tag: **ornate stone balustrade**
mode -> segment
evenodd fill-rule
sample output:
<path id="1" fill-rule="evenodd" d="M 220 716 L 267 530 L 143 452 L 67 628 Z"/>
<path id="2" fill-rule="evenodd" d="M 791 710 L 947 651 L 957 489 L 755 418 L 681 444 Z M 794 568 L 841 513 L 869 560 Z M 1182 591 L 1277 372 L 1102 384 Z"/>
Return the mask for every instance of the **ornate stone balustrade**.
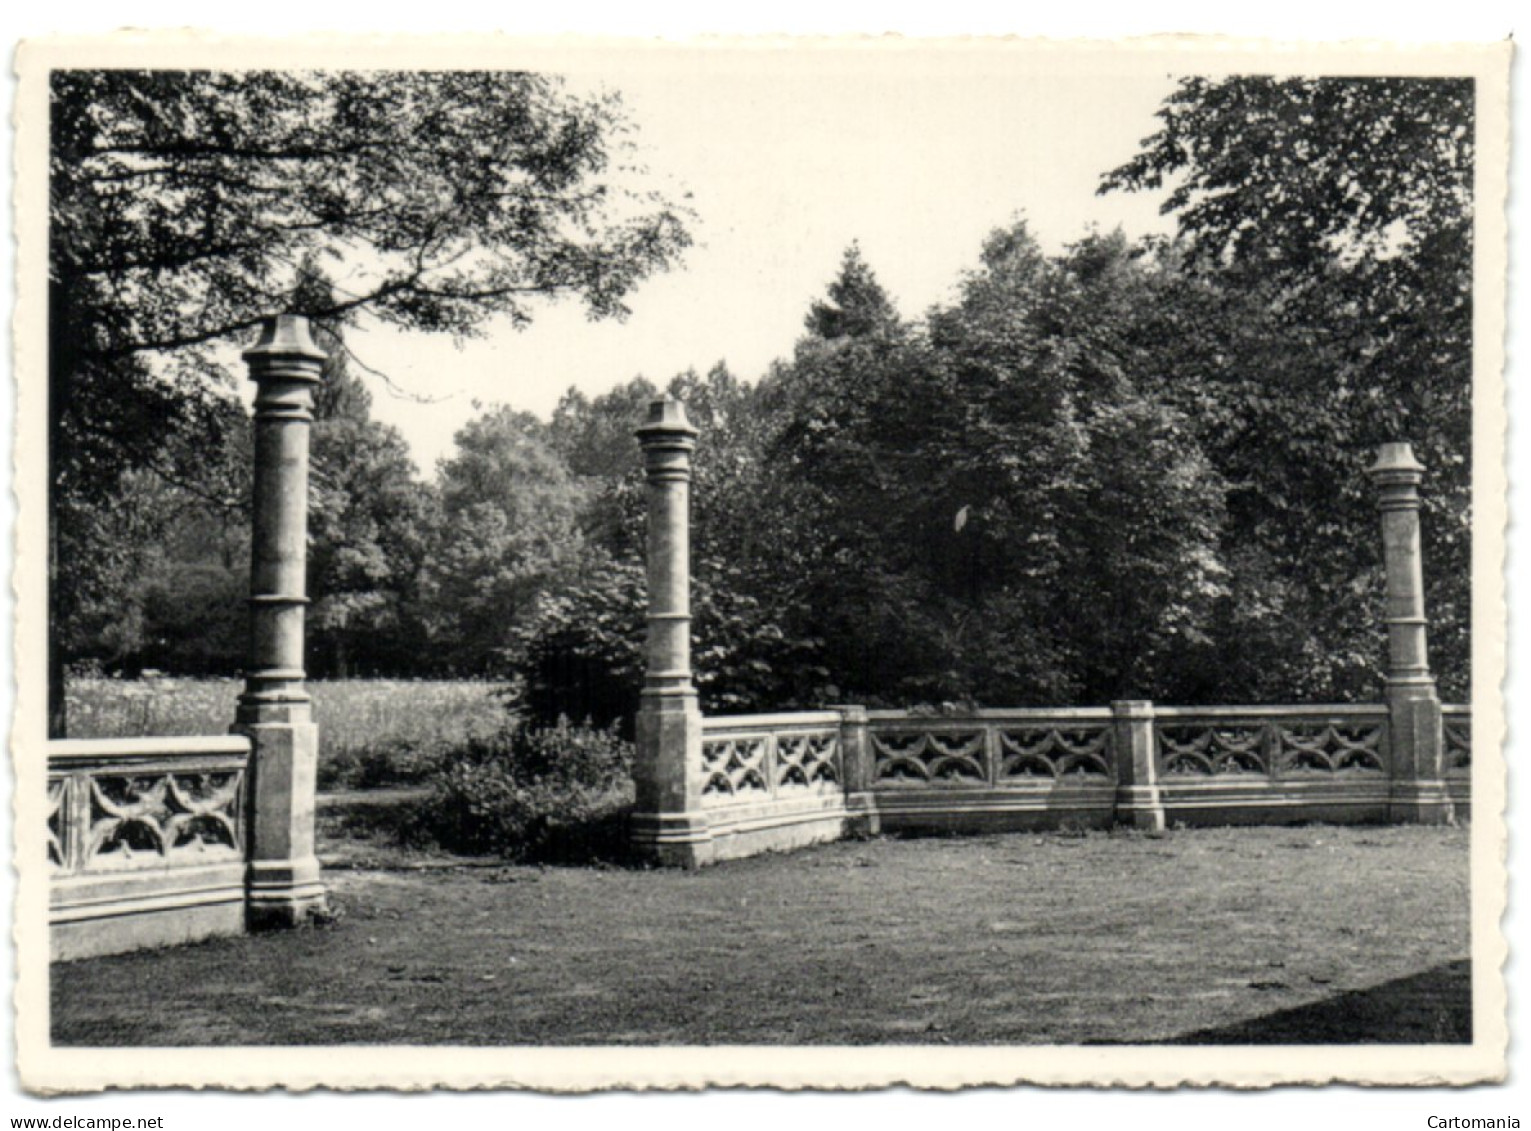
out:
<path id="1" fill-rule="evenodd" d="M 668 844 L 672 861 L 692 866 L 712 861 L 840 838 L 847 830 L 845 710 L 720 717 L 700 720 L 700 740 L 695 762 L 686 775 L 695 784 L 698 807 L 684 819 L 643 825 L 644 815 L 635 816 L 641 842 Z"/>
<path id="2" fill-rule="evenodd" d="M 1118 700 L 1106 708 L 993 710 L 919 714 L 840 705 L 828 712 L 704 719 L 690 669 L 689 512 L 691 458 L 698 436 L 681 403 L 667 399 L 653 402 L 636 433 L 643 451 L 648 493 L 648 640 L 642 705 L 637 721 L 636 804 L 631 827 L 634 847 L 655 861 L 688 866 L 833 838 L 855 828 L 967 830 L 1121 824 L 1151 833 L 1171 823 L 1279 823 L 1297 821 L 1381 821 L 1428 823 L 1452 820 L 1470 802 L 1471 728 L 1466 708 L 1442 708 L 1429 665 L 1419 524 L 1421 467 L 1407 443 L 1384 443 L 1369 473 L 1376 486 L 1385 563 L 1388 648 L 1384 704 L 1365 706 L 1160 708 L 1146 699 Z"/>
<path id="3" fill-rule="evenodd" d="M 1265 823 L 1293 820 L 1385 821 L 1393 792 L 1390 712 L 1386 705 L 1320 705 L 1312 706 L 1155 708 L 1154 767 L 1166 819 L 1189 823 Z"/>
<path id="4" fill-rule="evenodd" d="M 1442 757 L 1444 782 L 1458 817 L 1470 817 L 1472 808 L 1472 712 L 1468 705 L 1443 705 L 1442 710 Z"/>
<path id="5" fill-rule="evenodd" d="M 840 734 L 841 717 L 836 711 L 723 717 L 704 719 L 702 747 L 702 804 L 711 807 L 814 795 L 841 795 L 844 781 Z"/>
<path id="6" fill-rule="evenodd" d="M 1156 765 L 1161 783 L 1180 778 L 1211 778 L 1250 775 L 1271 779 L 1308 778 L 1350 773 L 1386 776 L 1388 765 L 1388 709 L 1384 706 L 1348 706 L 1155 708 Z"/>
<path id="7" fill-rule="evenodd" d="M 864 791 L 853 808 L 866 813 L 870 828 L 950 831 L 1042 827 L 1064 823 L 1105 827 L 1115 818 L 1118 793 L 1124 783 L 1121 720 L 1112 708 L 977 710 L 958 714 L 932 715 L 880 710 L 866 712 Z"/>
<path id="8" fill-rule="evenodd" d="M 1058 710 L 983 710 L 950 715 L 921 715 L 892 711 L 867 711 L 865 792 L 851 804 L 869 813 L 873 828 L 1029 828 L 1050 825 L 1128 823 L 1148 830 L 1176 822 L 1203 824 L 1387 820 L 1401 786 L 1391 747 L 1391 713 L 1388 705 L 1162 707 L 1143 701 L 1124 701 L 1105 708 Z M 1453 803 L 1461 814 L 1469 801 L 1470 711 L 1453 706 L 1444 712 L 1445 745 Z"/>
<path id="9" fill-rule="evenodd" d="M 1470 778 L 1472 762 L 1472 726 L 1471 707 L 1462 705 L 1445 705 L 1442 710 L 1445 772 L 1449 778 Z"/>
<path id="10" fill-rule="evenodd" d="M 958 716 L 923 716 L 891 711 L 868 711 L 868 728 L 872 758 L 870 785 L 875 790 L 915 788 L 973 788 L 1060 784 L 1109 786 L 1116 781 L 1116 760 L 1112 713 L 1108 708 L 1064 710 L 981 710 Z"/>
<path id="11" fill-rule="evenodd" d="M 251 751 L 250 739 L 240 736 L 59 741 L 49 743 L 46 852 L 52 877 L 50 914 L 54 955 L 66 959 L 243 930 L 247 850 L 246 790 Z"/>

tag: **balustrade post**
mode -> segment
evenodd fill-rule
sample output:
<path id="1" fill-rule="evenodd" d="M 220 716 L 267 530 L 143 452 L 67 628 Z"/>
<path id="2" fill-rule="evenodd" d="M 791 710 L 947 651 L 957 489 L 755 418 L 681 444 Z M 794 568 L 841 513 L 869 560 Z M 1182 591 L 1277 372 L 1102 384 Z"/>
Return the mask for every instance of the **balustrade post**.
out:
<path id="1" fill-rule="evenodd" d="M 1111 702 L 1113 722 L 1117 784 L 1115 819 L 1117 823 L 1149 831 L 1164 831 L 1165 815 L 1157 779 L 1154 703 L 1144 700 L 1122 700 Z"/>
<path id="2" fill-rule="evenodd" d="M 851 828 L 859 834 L 874 834 L 881 830 L 875 808 L 870 805 L 865 795 L 870 791 L 872 782 L 873 760 L 869 736 L 867 707 L 860 705 L 833 705 L 828 708 L 840 714 L 840 734 L 842 781 L 848 810 L 851 814 L 852 824 Z"/>
<path id="3" fill-rule="evenodd" d="M 869 789 L 871 782 L 871 755 L 868 732 L 868 713 L 865 705 L 832 705 L 828 708 L 840 714 L 840 736 L 842 759 L 843 784 L 847 794 L 861 793 Z"/>
<path id="4" fill-rule="evenodd" d="M 326 355 L 311 341 L 307 319 L 290 314 L 266 319 L 256 345 L 242 354 L 257 388 L 254 410 L 254 466 L 249 667 L 233 730 L 251 738 L 252 750 L 249 774 L 250 816 L 248 852 L 247 921 L 255 929 L 296 925 L 324 908 L 325 896 L 314 848 L 314 832 L 318 737 L 304 680 L 304 629 L 309 451 L 312 401 Z"/>
<path id="5" fill-rule="evenodd" d="M 636 799 L 630 837 L 637 852 L 659 863 L 692 867 L 711 859 L 711 833 L 701 809 L 702 771 L 702 718 L 692 676 L 690 657 L 689 546 L 689 497 L 691 461 L 697 434 L 680 401 L 668 398 L 651 401 L 645 422 L 636 430 L 644 458 L 648 511 L 647 560 L 648 604 L 645 679 L 636 726 L 637 751 L 634 772 Z"/>
<path id="6" fill-rule="evenodd" d="M 1455 815 L 1443 778 L 1443 736 L 1441 706 L 1428 658 L 1418 491 L 1424 470 L 1407 443 L 1385 443 L 1369 472 L 1377 488 L 1382 529 L 1386 583 L 1386 619 L 1388 634 L 1387 703 L 1389 710 L 1390 790 L 1389 817 L 1394 823 L 1450 823 Z"/>

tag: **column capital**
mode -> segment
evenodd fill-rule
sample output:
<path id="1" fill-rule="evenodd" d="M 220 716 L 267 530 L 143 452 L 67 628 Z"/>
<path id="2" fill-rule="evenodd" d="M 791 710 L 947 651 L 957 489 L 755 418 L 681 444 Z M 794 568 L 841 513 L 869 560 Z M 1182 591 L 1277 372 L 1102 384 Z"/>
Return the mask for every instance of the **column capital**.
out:
<path id="1" fill-rule="evenodd" d="M 308 318 L 296 315 L 278 315 L 265 318 L 258 342 L 241 354 L 248 367 L 250 379 L 258 385 L 253 411 L 259 419 L 290 419 L 306 423 L 311 420 L 313 390 L 322 382 L 323 365 L 328 356 L 311 340 Z"/>
<path id="2" fill-rule="evenodd" d="M 278 362 L 294 363 L 304 373 L 312 372 L 314 380 L 318 380 L 318 372 L 328 355 L 313 342 L 308 317 L 292 314 L 278 314 L 263 318 L 261 332 L 256 344 L 242 352 L 242 357 L 249 367 L 252 379 L 259 380 Z"/>
<path id="3" fill-rule="evenodd" d="M 670 397 L 664 397 L 650 401 L 644 422 L 634 431 L 643 448 L 680 446 L 688 450 L 693 446 L 699 431 L 688 419 L 683 401 Z"/>
<path id="4" fill-rule="evenodd" d="M 1417 487 L 1422 480 L 1424 469 L 1413 454 L 1411 444 L 1404 442 L 1388 442 L 1380 446 L 1376 462 L 1368 469 L 1368 473 L 1379 488 Z"/>
<path id="5" fill-rule="evenodd" d="M 1156 717 L 1154 700 L 1111 700 L 1110 709 L 1114 718 L 1119 719 L 1133 719 L 1152 720 Z"/>

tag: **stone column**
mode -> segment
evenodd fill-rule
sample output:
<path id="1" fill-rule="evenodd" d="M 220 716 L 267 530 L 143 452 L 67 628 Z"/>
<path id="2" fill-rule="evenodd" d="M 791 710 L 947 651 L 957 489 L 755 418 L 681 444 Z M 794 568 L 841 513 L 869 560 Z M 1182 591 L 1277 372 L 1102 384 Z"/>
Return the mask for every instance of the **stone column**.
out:
<path id="1" fill-rule="evenodd" d="M 1149 831 L 1164 831 L 1165 815 L 1157 782 L 1156 743 L 1154 731 L 1155 710 L 1152 701 L 1125 700 L 1112 702 L 1116 774 L 1117 772 L 1116 822 Z"/>
<path id="2" fill-rule="evenodd" d="M 1390 788 L 1390 820 L 1400 823 L 1443 823 L 1453 820 L 1453 809 L 1443 781 L 1441 705 L 1428 661 L 1418 489 L 1424 471 L 1407 443 L 1384 443 L 1370 472 L 1377 489 L 1382 528 L 1386 581 L 1386 620 L 1388 631 L 1387 703 L 1389 708 Z"/>
<path id="3" fill-rule="evenodd" d="M 245 689 L 239 701 L 234 731 L 250 736 L 253 749 L 248 789 L 251 797 L 247 905 L 249 926 L 255 929 L 296 925 L 324 908 L 325 895 L 313 846 L 318 738 L 304 681 L 304 628 L 309 450 L 312 400 L 326 355 L 312 342 L 306 318 L 281 314 L 266 320 L 257 344 L 243 354 L 257 389 L 254 410 L 254 477 L 251 583 L 251 643 Z"/>
<path id="4" fill-rule="evenodd" d="M 645 422 L 635 431 L 642 447 L 647 483 L 648 523 L 647 550 L 648 613 L 645 676 L 637 722 L 637 750 L 634 771 L 636 798 L 631 834 L 637 851 L 659 863 L 692 867 L 711 859 L 711 833 L 701 808 L 702 770 L 702 720 L 690 664 L 689 541 L 689 494 L 692 455 L 697 435 L 681 402 L 668 398 L 651 401 Z"/>

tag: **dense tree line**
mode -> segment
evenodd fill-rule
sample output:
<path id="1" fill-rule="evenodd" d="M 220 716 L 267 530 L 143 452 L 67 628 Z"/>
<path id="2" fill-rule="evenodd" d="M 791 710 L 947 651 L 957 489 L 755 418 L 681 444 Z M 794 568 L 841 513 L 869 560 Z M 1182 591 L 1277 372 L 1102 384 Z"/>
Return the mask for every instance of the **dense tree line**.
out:
<path id="1" fill-rule="evenodd" d="M 400 329 L 466 335 L 481 333 L 487 321 L 524 327 L 544 299 L 581 298 L 593 317 L 623 316 L 625 295 L 641 280 L 674 264 L 689 242 L 687 209 L 644 189 L 628 168 L 627 123 L 616 97 L 576 98 L 553 76 L 514 72 L 388 72 L 56 70 L 50 75 L 49 382 L 49 669 L 50 731 L 64 732 L 63 664 L 106 648 L 101 619 L 134 566 L 122 553 L 147 554 L 165 507 L 203 492 L 205 454 L 242 443 L 226 374 L 216 365 L 216 347 L 247 338 L 263 316 L 291 307 L 339 327 L 366 315 Z M 143 536 L 132 551 L 95 551 L 119 501 L 143 488 L 154 498 L 133 516 Z M 345 269 L 346 289 L 311 287 L 319 263 Z M 362 609 L 319 610 L 353 623 Z M 354 558 L 336 568 L 369 570 Z"/>
<path id="2" fill-rule="evenodd" d="M 510 681 L 533 714 L 615 720 L 632 714 L 641 677 L 643 493 L 634 427 L 648 398 L 680 396 L 700 430 L 692 500 L 696 678 L 709 712 L 845 703 L 1099 704 L 1123 696 L 1195 703 L 1375 698 L 1382 660 L 1380 550 L 1367 468 L 1380 441 L 1408 438 L 1427 465 L 1426 564 L 1435 666 L 1448 697 L 1468 694 L 1472 89 L 1454 80 L 1238 79 L 1182 82 L 1138 156 L 1103 179 L 1103 192 L 1172 185 L 1175 239 L 1138 241 L 1096 232 L 1049 256 L 1021 220 L 991 234 L 948 303 L 904 318 L 854 244 L 822 297 L 807 300 L 804 333 L 791 354 L 748 383 L 721 364 L 656 385 L 640 377 L 595 398 L 570 390 L 548 421 L 498 408 L 465 425 L 431 483 L 416 480 L 399 435 L 369 419 L 367 395 L 336 348 L 315 424 L 309 668 L 319 674 L 473 675 Z M 66 656 L 116 666 L 229 671 L 239 651 L 247 454 L 236 407 L 213 401 L 226 441 L 191 473 L 124 472 L 104 506 L 86 499 L 64 529 L 100 554 L 59 643 Z M 315 267 L 301 292 L 333 345 L 343 346 L 345 316 Z"/>

